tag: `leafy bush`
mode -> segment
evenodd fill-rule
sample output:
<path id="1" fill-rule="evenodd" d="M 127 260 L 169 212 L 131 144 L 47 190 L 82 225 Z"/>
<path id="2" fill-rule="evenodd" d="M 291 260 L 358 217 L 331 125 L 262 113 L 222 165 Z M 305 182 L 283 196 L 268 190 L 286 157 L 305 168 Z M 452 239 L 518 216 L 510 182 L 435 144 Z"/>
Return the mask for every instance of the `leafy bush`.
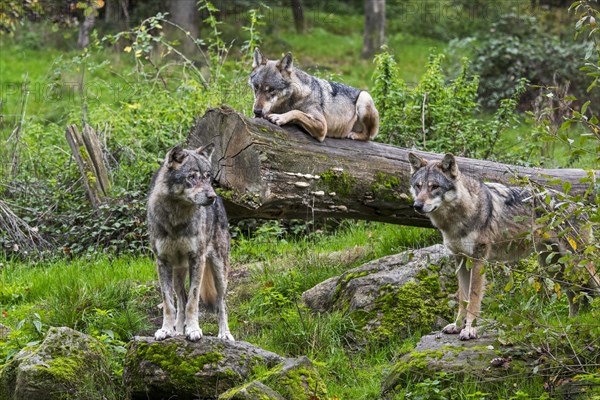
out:
<path id="1" fill-rule="evenodd" d="M 519 14 L 505 14 L 493 23 L 488 31 L 479 37 L 473 58 L 473 72 L 481 77 L 478 92 L 478 100 L 484 108 L 495 109 L 501 100 L 511 96 L 517 81 L 525 77 L 533 87 L 520 100 L 520 106 L 531 108 L 529 104 L 537 94 L 536 86 L 552 86 L 563 85 L 569 80 L 573 96 L 580 97 L 586 93 L 587 84 L 585 75 L 579 71 L 582 60 L 591 47 L 589 43 L 577 43 L 546 33 L 534 16 Z"/>
<path id="2" fill-rule="evenodd" d="M 423 150 L 452 153 L 475 158 L 489 158 L 493 153 L 495 145 L 502 131 L 514 125 L 517 120 L 515 106 L 524 86 L 524 81 L 518 81 L 511 98 L 502 101 L 500 107 L 492 119 L 486 121 L 478 117 L 479 105 L 475 100 L 480 78 L 471 74 L 468 60 L 464 59 L 458 76 L 448 83 L 442 66 L 443 54 L 431 55 L 426 67 L 426 71 L 415 88 L 410 88 L 400 79 L 396 62 L 388 52 L 384 51 L 375 57 L 376 67 L 373 75 L 374 85 L 372 92 L 380 115 L 380 131 L 377 140 L 404 147 L 418 147 Z"/>

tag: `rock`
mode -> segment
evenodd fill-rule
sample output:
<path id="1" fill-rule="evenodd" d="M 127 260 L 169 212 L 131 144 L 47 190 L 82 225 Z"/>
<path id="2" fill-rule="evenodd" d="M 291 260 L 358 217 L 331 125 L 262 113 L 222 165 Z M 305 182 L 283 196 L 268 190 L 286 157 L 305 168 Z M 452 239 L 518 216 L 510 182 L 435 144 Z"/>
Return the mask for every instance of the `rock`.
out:
<path id="1" fill-rule="evenodd" d="M 261 365 L 271 368 L 284 360 L 281 356 L 241 341 L 233 342 L 205 336 L 197 342 L 190 342 L 183 336 L 157 341 L 152 338 L 138 337 L 129 343 L 125 362 L 124 383 L 132 399 L 152 399 L 175 398 L 179 400 L 190 399 L 215 399 L 222 393 L 247 381 L 256 366 Z"/>
<path id="2" fill-rule="evenodd" d="M 485 334 L 475 340 L 463 341 L 459 340 L 457 335 L 448 335 L 439 333 L 423 336 L 415 349 L 401 357 L 384 380 L 382 387 L 382 396 L 387 397 L 392 397 L 393 393 L 404 386 L 409 382 L 414 384 L 428 378 L 433 379 L 437 376 L 445 376 L 448 382 L 454 385 L 466 378 L 484 386 L 487 381 L 496 386 L 499 382 L 508 386 L 512 385 L 511 378 L 517 378 L 522 381 L 524 373 L 533 375 L 532 359 L 527 359 L 527 350 L 516 347 L 501 345 L 493 334 Z"/>
<path id="3" fill-rule="evenodd" d="M 421 249 L 406 251 L 399 254 L 378 259 L 346 272 L 340 276 L 329 279 L 303 293 L 302 298 L 305 304 L 315 311 L 324 312 L 334 310 L 349 312 L 355 322 L 366 330 L 383 336 L 398 335 L 405 335 L 409 330 L 428 329 L 451 317 L 453 310 L 450 306 L 456 291 L 456 280 L 453 263 L 449 262 L 448 253 L 443 245 L 436 245 Z"/>
<path id="4" fill-rule="evenodd" d="M 249 383 L 233 389 L 219 396 L 218 400 L 285 400 L 282 396 L 273 390 L 273 389 L 258 381 L 253 381 Z"/>
<path id="5" fill-rule="evenodd" d="M 74 399 L 103 399 L 116 390 L 111 381 L 106 353 L 102 343 L 90 336 L 66 327 L 50 329 L 42 343 L 36 347 L 27 347 L 20 351 L 2 370 L 0 374 L 0 398 L 14 400 L 44 399 L 48 400 L 59 399 L 63 400 Z"/>
<path id="6" fill-rule="evenodd" d="M 260 379 L 269 386 L 273 388 L 287 400 L 324 400 L 328 398 L 325 384 L 320 377 L 311 360 L 304 356 L 298 358 L 288 359 L 283 363 L 266 374 L 264 378 Z"/>
<path id="7" fill-rule="evenodd" d="M 288 359 L 260 376 L 256 380 L 252 382 L 233 389 L 219 397 L 219 400 L 242 399 L 271 399 L 276 400 L 280 399 L 293 400 L 324 400 L 328 398 L 325 384 L 320 377 L 312 362 L 306 357 Z"/>

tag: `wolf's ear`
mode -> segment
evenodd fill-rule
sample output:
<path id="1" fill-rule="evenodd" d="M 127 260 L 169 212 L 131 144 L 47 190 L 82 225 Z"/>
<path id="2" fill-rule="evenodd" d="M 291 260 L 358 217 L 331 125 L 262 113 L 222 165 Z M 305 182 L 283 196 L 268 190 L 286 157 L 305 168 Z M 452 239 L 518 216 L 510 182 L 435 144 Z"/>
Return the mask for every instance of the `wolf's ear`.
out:
<path id="1" fill-rule="evenodd" d="M 194 151 L 198 154 L 205 157 L 210 163 L 215 147 L 214 143 L 210 143 L 206 145 L 198 148 Z"/>
<path id="2" fill-rule="evenodd" d="M 277 68 L 282 72 L 285 71 L 289 73 L 291 73 L 293 66 L 293 60 L 292 55 L 289 51 L 277 64 Z"/>
<path id="3" fill-rule="evenodd" d="M 188 155 L 184 148 L 180 145 L 177 145 L 171 149 L 167 154 L 166 158 L 167 160 L 167 164 L 168 168 L 172 168 L 180 165 L 183 161 Z"/>
<path id="4" fill-rule="evenodd" d="M 408 155 L 409 160 L 411 168 L 411 174 L 413 174 L 423 167 L 427 165 L 427 160 L 424 159 L 415 155 L 415 154 L 411 152 Z"/>
<path id="5" fill-rule="evenodd" d="M 455 158 L 451 153 L 447 153 L 441 161 L 440 165 L 443 172 L 447 174 L 454 179 L 458 177 L 459 173 L 459 171 Z"/>
<path id="6" fill-rule="evenodd" d="M 267 59 L 261 52 L 257 46 L 254 51 L 254 55 L 253 59 L 252 68 L 253 69 L 257 68 L 258 66 L 266 64 L 268 60 Z"/>

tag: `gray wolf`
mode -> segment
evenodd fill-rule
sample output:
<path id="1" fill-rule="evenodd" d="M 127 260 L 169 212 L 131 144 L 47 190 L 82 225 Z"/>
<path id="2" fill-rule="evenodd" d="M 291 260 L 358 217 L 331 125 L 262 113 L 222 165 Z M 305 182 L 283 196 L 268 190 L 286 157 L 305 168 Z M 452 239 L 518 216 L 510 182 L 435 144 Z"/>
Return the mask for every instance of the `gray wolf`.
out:
<path id="1" fill-rule="evenodd" d="M 324 141 L 325 137 L 346 138 L 363 141 L 368 141 L 377 135 L 379 124 L 379 116 L 372 98 L 367 92 L 339 83 L 317 78 L 293 66 L 292 54 L 288 53 L 279 61 L 268 60 L 257 47 L 254 52 L 254 57 L 249 82 L 254 92 L 254 99 L 253 111 L 255 116 L 264 118 L 279 126 L 290 123 L 297 124 L 320 142 Z"/>
<path id="2" fill-rule="evenodd" d="M 540 265 L 556 264 L 561 256 L 574 249 L 565 237 L 553 232 L 541 232 L 535 221 L 541 209 L 535 203 L 539 201 L 530 189 L 480 181 L 461 172 L 453 155 L 447 153 L 441 161 L 428 161 L 409 152 L 409 160 L 411 167 L 410 190 L 414 200 L 413 206 L 416 211 L 429 217 L 433 225 L 441 231 L 445 245 L 455 257 L 458 279 L 459 312 L 455 322 L 443 328 L 444 333 L 459 334 L 459 339 L 466 340 L 476 338 L 477 332 L 474 322 L 479 317 L 485 282 L 484 269 L 486 262 L 515 262 L 535 251 L 539 253 Z M 570 316 L 577 314 L 579 302 L 575 302 L 575 293 L 567 289 Z M 600 289 L 600 279 L 591 263 L 586 268 L 594 285 Z M 584 232 L 582 236 L 575 238 L 580 242 L 589 240 L 588 234 Z"/>
<path id="3" fill-rule="evenodd" d="M 215 147 L 212 143 L 194 150 L 187 150 L 178 145 L 168 152 L 162 165 L 154 176 L 149 195 L 147 217 L 151 249 L 155 256 L 163 303 L 163 323 L 161 328 L 155 332 L 155 339 L 160 340 L 184 333 L 190 341 L 198 341 L 203 336 L 198 321 L 199 303 L 200 299 L 210 308 L 218 310 L 218 338 L 234 340 L 228 326 L 225 298 L 227 285 L 227 271 L 229 267 L 230 240 L 227 216 L 222 201 L 212 188 L 211 157 Z M 185 285 L 188 274 L 190 282 L 188 292 Z M 177 301 L 175 308 L 174 295 Z"/>

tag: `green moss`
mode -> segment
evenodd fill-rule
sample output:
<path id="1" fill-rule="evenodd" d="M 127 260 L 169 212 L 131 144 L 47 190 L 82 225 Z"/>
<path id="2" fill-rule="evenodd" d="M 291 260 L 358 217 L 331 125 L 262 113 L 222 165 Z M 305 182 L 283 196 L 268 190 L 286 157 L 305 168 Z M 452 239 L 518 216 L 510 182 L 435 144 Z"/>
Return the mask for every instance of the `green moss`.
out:
<path id="1" fill-rule="evenodd" d="M 352 191 L 352 189 L 356 182 L 356 178 L 352 177 L 351 175 L 344 171 L 330 169 L 320 174 L 320 178 L 321 185 L 324 185 L 323 189 L 327 190 L 329 192 L 335 192 L 339 196 L 343 197 L 347 197 Z"/>
<path id="2" fill-rule="evenodd" d="M 374 330 L 375 334 L 382 338 L 397 336 L 405 336 L 412 332 L 420 330 L 429 330 L 439 316 L 451 317 L 451 310 L 440 287 L 438 274 L 431 274 L 426 269 L 417 275 L 418 281 L 409 282 L 399 288 L 391 285 L 381 287 L 381 296 L 376 300 L 374 309 L 369 312 L 353 312 L 353 318 L 360 326 L 364 326 L 381 317 L 380 323 Z"/>
<path id="3" fill-rule="evenodd" d="M 394 390 L 397 390 L 405 383 L 416 373 L 427 373 L 430 375 L 434 373 L 429 370 L 428 364 L 432 360 L 439 360 L 444 356 L 444 352 L 441 350 L 425 350 L 427 351 L 418 352 L 414 351 L 408 356 L 408 360 L 403 360 L 399 362 L 394 366 L 385 383 L 384 386 L 390 388 L 392 385 Z"/>
<path id="4" fill-rule="evenodd" d="M 284 398 L 291 400 L 318 399 L 327 399 L 327 389 L 315 370 L 304 368 L 296 368 L 287 372 L 287 374 L 276 382 L 277 391 L 282 394 Z"/>
<path id="5" fill-rule="evenodd" d="M 232 201 L 235 197 L 235 192 L 232 190 L 228 190 L 221 188 L 215 188 L 215 190 L 220 197 L 226 200 Z"/>
<path id="6" fill-rule="evenodd" d="M 79 380 L 80 374 L 85 368 L 82 359 L 78 357 L 72 356 L 70 357 L 58 357 L 51 360 L 44 365 L 37 365 L 36 368 L 41 372 L 51 375 L 55 378 L 67 382 L 74 382 L 73 385 L 76 386 L 76 382 Z"/>
<path id="7" fill-rule="evenodd" d="M 398 176 L 382 172 L 378 172 L 375 177 L 375 182 L 372 187 L 372 191 L 376 198 L 387 201 L 396 201 L 404 199 L 408 201 L 410 200 L 406 194 L 401 181 Z"/>
<path id="8" fill-rule="evenodd" d="M 161 369 L 169 374 L 169 378 L 175 386 L 187 389 L 193 389 L 197 384 L 195 374 L 199 371 L 203 369 L 205 365 L 215 364 L 223 359 L 223 355 L 215 351 L 194 357 L 182 357 L 177 352 L 178 347 L 177 344 L 172 344 L 154 343 L 150 344 L 146 343 L 140 343 L 137 350 L 139 359 L 145 359 L 160 367 Z M 234 371 L 230 370 L 223 373 L 223 378 L 239 377 Z"/>

